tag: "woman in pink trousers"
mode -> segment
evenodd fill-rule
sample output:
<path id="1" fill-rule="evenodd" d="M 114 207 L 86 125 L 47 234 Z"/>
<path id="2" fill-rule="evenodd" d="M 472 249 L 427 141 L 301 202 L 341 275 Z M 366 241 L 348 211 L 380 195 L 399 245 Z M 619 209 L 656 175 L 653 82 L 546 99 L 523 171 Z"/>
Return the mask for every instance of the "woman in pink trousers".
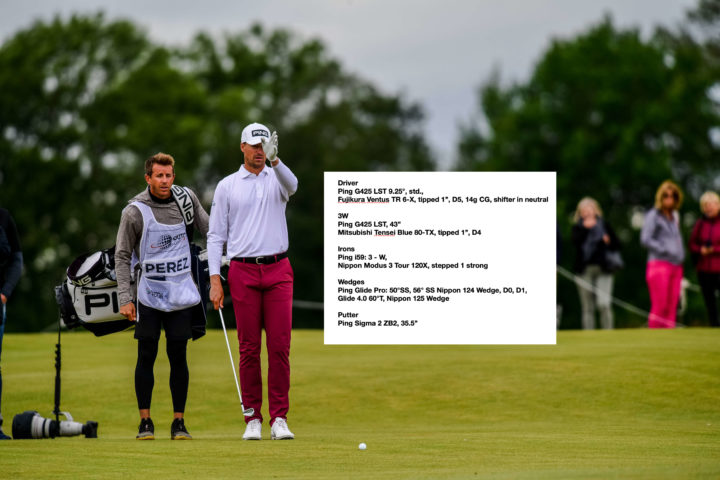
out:
<path id="1" fill-rule="evenodd" d="M 651 309 L 648 321 L 648 328 L 674 328 L 676 323 L 676 314 L 683 273 L 682 265 L 685 253 L 680 228 L 679 215 L 678 211 L 682 203 L 683 195 L 678 185 L 667 179 L 661 184 L 656 193 L 654 207 L 647 212 L 641 233 L 641 243 L 649 250 L 646 272 L 646 279 L 650 293 Z"/>

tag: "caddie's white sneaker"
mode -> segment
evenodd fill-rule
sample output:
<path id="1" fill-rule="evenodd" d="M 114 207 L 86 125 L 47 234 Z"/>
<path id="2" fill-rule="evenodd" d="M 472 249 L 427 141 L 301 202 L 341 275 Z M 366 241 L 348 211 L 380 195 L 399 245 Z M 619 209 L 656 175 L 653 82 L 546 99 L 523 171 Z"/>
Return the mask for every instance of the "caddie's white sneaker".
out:
<path id="1" fill-rule="evenodd" d="M 288 428 L 286 420 L 278 417 L 275 420 L 271 428 L 271 439 L 274 440 L 290 439 L 294 439 L 294 435 Z"/>
<path id="2" fill-rule="evenodd" d="M 247 423 L 245 432 L 243 435 L 243 440 L 261 440 L 261 423 L 259 419 L 254 419 Z"/>

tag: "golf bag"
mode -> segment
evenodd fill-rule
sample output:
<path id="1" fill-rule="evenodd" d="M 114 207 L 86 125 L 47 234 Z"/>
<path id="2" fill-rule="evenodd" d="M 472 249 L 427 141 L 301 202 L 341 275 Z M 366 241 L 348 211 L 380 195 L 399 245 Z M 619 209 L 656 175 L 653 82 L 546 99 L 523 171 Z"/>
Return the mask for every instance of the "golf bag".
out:
<path id="1" fill-rule="evenodd" d="M 67 278 L 63 283 L 55 288 L 56 300 L 59 306 L 61 318 L 66 326 L 71 329 L 81 326 L 99 336 L 117 332 L 131 328 L 135 325 L 119 313 L 119 306 L 115 271 L 114 254 L 115 246 L 101 251 L 82 255 L 74 260 L 67 270 Z"/>
<path id="2" fill-rule="evenodd" d="M 60 315 L 65 325 L 70 329 L 80 326 L 92 332 L 97 336 L 101 336 L 133 328 L 135 324 L 119 313 L 118 290 L 115 273 L 114 252 L 115 246 L 101 251 L 80 256 L 67 268 L 67 280 L 55 288 L 56 300 L 60 310 Z M 202 251 L 197 245 L 191 243 L 192 269 L 193 278 L 198 286 L 201 298 L 200 304 L 194 308 L 192 326 L 194 338 L 198 338 L 205 334 L 205 307 L 209 302 L 209 277 L 206 251 Z"/>
<path id="3" fill-rule="evenodd" d="M 119 304 L 114 260 L 115 246 L 101 251 L 82 255 L 74 260 L 67 270 L 67 280 L 55 288 L 56 301 L 59 306 L 61 318 L 66 326 L 71 329 L 81 326 L 92 332 L 97 336 L 101 336 L 133 328 L 135 324 L 119 313 Z M 190 242 L 192 274 L 202 300 L 193 310 L 192 330 L 193 340 L 205 335 L 206 318 L 205 308 L 209 301 L 209 280 L 207 252 Z M 183 187 L 172 185 L 172 194 L 183 216 L 189 241 L 192 242 L 194 214 L 194 206 L 188 191 Z"/>

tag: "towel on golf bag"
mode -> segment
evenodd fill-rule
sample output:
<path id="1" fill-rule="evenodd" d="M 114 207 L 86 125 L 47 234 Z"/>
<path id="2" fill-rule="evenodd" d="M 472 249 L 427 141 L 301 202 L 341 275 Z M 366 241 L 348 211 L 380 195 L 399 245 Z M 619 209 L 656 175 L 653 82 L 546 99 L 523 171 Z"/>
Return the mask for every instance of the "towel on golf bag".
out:
<path id="1" fill-rule="evenodd" d="M 115 246 L 98 252 L 84 254 L 74 260 L 68 268 L 66 280 L 60 285 L 55 287 L 55 293 L 62 320 L 69 329 L 81 326 L 99 336 L 118 332 L 133 328 L 135 324 L 119 313 L 119 307 L 114 257 Z M 209 299 L 209 277 L 207 263 L 207 254 L 195 244 L 191 244 L 192 266 L 192 273 L 201 295 L 201 302 L 193 310 L 192 330 L 193 340 L 202 337 L 205 333 L 206 318 L 205 309 Z"/>

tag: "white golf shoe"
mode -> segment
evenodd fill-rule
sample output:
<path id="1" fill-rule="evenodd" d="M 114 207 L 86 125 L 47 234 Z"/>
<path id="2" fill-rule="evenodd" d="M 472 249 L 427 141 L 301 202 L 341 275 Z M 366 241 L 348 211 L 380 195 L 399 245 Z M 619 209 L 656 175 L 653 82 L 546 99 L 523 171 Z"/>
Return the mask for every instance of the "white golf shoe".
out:
<path id="1" fill-rule="evenodd" d="M 243 440 L 261 440 L 261 423 L 259 419 L 254 419 L 247 423 L 246 429 L 242 437 Z"/>
<path id="2" fill-rule="evenodd" d="M 275 418 L 275 420 L 271 428 L 271 439 L 275 440 L 290 439 L 294 439 L 294 434 L 288 429 L 287 421 L 283 418 Z"/>

